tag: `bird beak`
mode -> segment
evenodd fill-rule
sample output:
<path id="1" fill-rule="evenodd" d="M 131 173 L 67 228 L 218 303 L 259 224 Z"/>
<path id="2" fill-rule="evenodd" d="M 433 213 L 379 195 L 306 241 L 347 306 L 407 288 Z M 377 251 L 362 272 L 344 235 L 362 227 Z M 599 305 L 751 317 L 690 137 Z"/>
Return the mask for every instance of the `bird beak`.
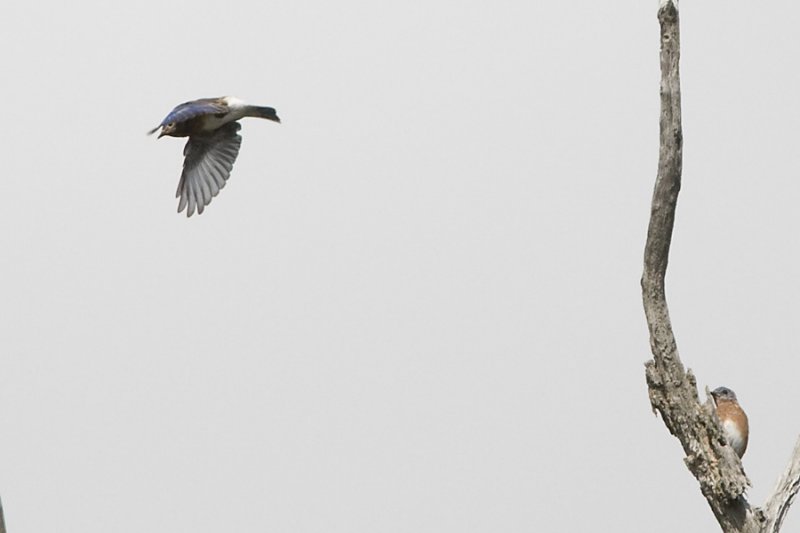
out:
<path id="1" fill-rule="evenodd" d="M 159 134 L 157 138 L 160 138 L 164 136 L 165 134 L 164 130 L 162 128 L 162 130 Z"/>
<path id="2" fill-rule="evenodd" d="M 151 130 L 147 132 L 147 135 L 151 135 L 157 131 L 161 126 L 157 126 Z"/>

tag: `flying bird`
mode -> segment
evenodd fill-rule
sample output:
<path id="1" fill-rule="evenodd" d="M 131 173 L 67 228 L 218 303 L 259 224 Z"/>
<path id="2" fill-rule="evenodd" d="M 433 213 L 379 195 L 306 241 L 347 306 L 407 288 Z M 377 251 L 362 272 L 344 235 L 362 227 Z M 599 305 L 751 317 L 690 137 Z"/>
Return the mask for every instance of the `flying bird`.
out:
<path id="1" fill-rule="evenodd" d="M 195 213 L 202 214 L 204 209 L 225 185 L 240 149 L 241 141 L 239 119 L 246 117 L 257 117 L 280 123 L 275 108 L 249 105 L 235 97 L 225 96 L 217 98 L 205 98 L 183 103 L 174 108 L 159 125 L 147 134 L 152 134 L 161 129 L 158 136 L 189 137 L 184 149 L 184 164 L 176 194 L 179 199 L 178 212 L 182 212 L 188 205 L 187 218 Z"/>
<path id="2" fill-rule="evenodd" d="M 744 455 L 747 447 L 749 435 L 749 425 L 747 416 L 739 404 L 735 392 L 726 387 L 718 387 L 710 393 L 714 401 L 717 415 L 722 425 L 726 439 L 740 458 Z"/>

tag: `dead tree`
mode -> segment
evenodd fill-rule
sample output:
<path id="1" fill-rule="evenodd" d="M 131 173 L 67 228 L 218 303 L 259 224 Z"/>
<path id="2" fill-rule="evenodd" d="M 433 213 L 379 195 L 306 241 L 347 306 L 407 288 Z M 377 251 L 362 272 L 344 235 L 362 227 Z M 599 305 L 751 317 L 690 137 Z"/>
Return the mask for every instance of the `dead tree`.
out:
<path id="1" fill-rule="evenodd" d="M 660 142 L 659 159 L 644 257 L 644 269 L 641 281 L 644 308 L 649 330 L 653 359 L 646 362 L 646 379 L 652 408 L 659 413 L 668 429 L 681 443 L 686 454 L 685 463 L 698 482 L 704 495 L 723 531 L 749 533 L 777 533 L 800 486 L 800 439 L 795 447 L 791 461 L 764 507 L 751 507 L 744 494 L 749 482 L 738 457 L 727 443 L 710 400 L 700 403 L 694 374 L 684 368 L 679 356 L 666 301 L 664 285 L 682 171 L 682 147 L 681 102 L 679 68 L 680 44 L 678 0 L 661 0 L 659 8 L 661 81 L 660 86 Z"/>

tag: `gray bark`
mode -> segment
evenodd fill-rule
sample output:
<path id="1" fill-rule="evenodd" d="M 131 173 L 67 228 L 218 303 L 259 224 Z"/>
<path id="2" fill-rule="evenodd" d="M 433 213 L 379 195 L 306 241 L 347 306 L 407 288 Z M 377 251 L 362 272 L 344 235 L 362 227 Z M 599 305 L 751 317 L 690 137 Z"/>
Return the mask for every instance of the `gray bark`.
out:
<path id="1" fill-rule="evenodd" d="M 685 463 L 700 485 L 701 490 L 724 532 L 778 532 L 783 519 L 800 485 L 800 441 L 789 467 L 764 508 L 751 508 L 743 493 L 750 484 L 738 457 L 726 442 L 706 389 L 706 401 L 700 404 L 694 375 L 685 369 L 679 356 L 667 306 L 664 285 L 682 171 L 682 140 L 680 79 L 679 74 L 680 40 L 678 7 L 674 0 L 662 0 L 658 13 L 661 31 L 660 144 L 658 167 L 644 257 L 644 269 L 641 282 L 644 308 L 649 330 L 653 359 L 647 362 L 645 371 L 651 405 L 661 416 L 669 431 L 680 441 L 686 454 Z"/>
<path id="2" fill-rule="evenodd" d="M 771 533 L 778 533 L 789 508 L 791 505 L 800 488 L 800 439 L 798 439 L 789 465 L 784 473 L 778 481 L 771 497 L 769 497 L 762 513 L 764 520 L 764 526 L 762 530 Z"/>

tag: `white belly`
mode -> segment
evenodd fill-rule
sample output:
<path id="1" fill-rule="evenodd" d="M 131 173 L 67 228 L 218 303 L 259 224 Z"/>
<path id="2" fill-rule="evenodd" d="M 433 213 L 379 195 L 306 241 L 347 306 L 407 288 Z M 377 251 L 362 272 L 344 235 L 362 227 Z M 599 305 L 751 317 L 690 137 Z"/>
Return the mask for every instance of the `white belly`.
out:
<path id="1" fill-rule="evenodd" d="M 723 428 L 728 442 L 741 457 L 745 444 L 745 442 L 742 434 L 739 430 L 737 425 L 730 420 L 726 420 L 723 424 Z"/>

